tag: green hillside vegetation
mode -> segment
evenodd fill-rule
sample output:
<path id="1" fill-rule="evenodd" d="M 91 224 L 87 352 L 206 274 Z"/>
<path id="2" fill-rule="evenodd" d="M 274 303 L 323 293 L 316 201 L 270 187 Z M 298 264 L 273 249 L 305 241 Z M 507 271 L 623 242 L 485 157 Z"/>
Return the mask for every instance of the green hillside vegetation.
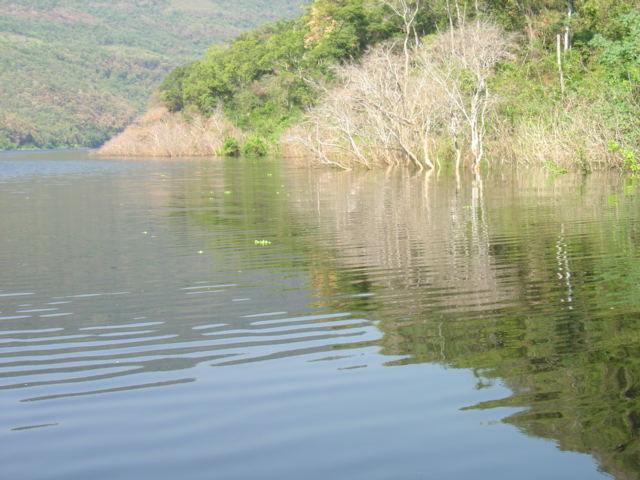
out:
<path id="1" fill-rule="evenodd" d="M 202 54 L 210 44 L 228 40 L 260 23 L 294 15 L 299 11 L 300 0 L 238 0 L 231 3 L 220 0 L 147 0 L 143 1 L 29 0 L 0 0 L 0 148 L 31 147 L 96 146 L 126 126 L 144 107 L 150 94 L 169 71 L 179 65 Z"/>
<path id="2" fill-rule="evenodd" d="M 399 23 L 381 3 L 365 0 L 353 0 L 343 1 L 319 0 L 314 2 L 305 15 L 295 20 L 281 22 L 241 35 L 228 47 L 215 46 L 210 48 L 201 60 L 174 70 L 161 85 L 160 95 L 171 111 L 180 111 L 193 107 L 205 114 L 210 114 L 220 107 L 235 124 L 257 134 L 273 139 L 300 117 L 305 108 L 313 104 L 319 95 L 314 83 L 325 81 L 332 76 L 332 67 L 340 61 L 361 56 L 369 46 L 398 34 Z M 421 29 L 430 23 L 425 15 L 420 21 Z"/>
<path id="3" fill-rule="evenodd" d="M 335 86 L 348 87 L 355 74 L 343 68 L 361 65 L 356 61 L 374 46 L 374 54 L 395 39 L 390 61 L 403 65 L 403 21 L 391 7 L 404 5 L 418 13 L 409 30 L 411 60 L 404 87 L 427 74 L 453 67 L 456 79 L 447 88 L 459 90 L 461 106 L 447 106 L 450 112 L 429 120 L 433 136 L 419 154 L 399 140 L 384 145 L 370 134 L 371 117 L 362 114 L 363 105 L 342 105 L 340 112 L 354 129 L 349 140 L 338 140 L 335 154 L 348 159 L 341 166 L 348 168 L 360 162 L 358 150 L 373 164 L 414 163 L 422 168 L 459 155 L 479 162 L 485 149 L 490 157 L 531 163 L 537 161 L 560 171 L 568 164 L 587 170 L 605 164 L 640 171 L 637 154 L 640 142 L 640 10 L 634 0 L 484 0 L 477 2 L 453 2 L 442 0 L 421 4 L 415 0 L 316 0 L 300 19 L 282 22 L 241 35 L 229 48 L 211 47 L 202 59 L 174 70 L 161 85 L 160 96 L 171 111 L 198 111 L 208 116 L 221 108 L 231 122 L 251 134 L 274 144 L 288 128 L 302 121 L 302 131 L 322 130 L 331 141 L 345 128 L 335 124 L 336 112 L 321 119 L 309 108 L 335 96 Z M 463 42 L 491 31 L 501 32 L 500 46 L 506 53 L 486 70 L 487 78 L 475 78 L 470 64 L 480 59 L 463 57 L 458 51 L 447 52 L 440 62 L 420 63 L 425 55 L 444 42 L 441 33 L 451 28 Z M 476 132 L 466 125 L 474 94 L 478 102 L 486 102 L 487 118 L 477 116 Z M 301 152 L 312 156 L 323 146 L 324 139 L 306 139 Z M 379 151 L 401 151 L 392 161 L 382 157 Z M 423 125 L 413 125 L 406 130 L 420 138 Z M 347 98 L 371 96 L 356 89 Z M 397 91 L 398 98 L 408 98 L 413 92 Z M 402 135 L 388 126 L 388 138 Z M 480 136 L 480 153 L 474 146 L 474 136 Z M 559 57 L 556 40 L 561 42 Z"/>

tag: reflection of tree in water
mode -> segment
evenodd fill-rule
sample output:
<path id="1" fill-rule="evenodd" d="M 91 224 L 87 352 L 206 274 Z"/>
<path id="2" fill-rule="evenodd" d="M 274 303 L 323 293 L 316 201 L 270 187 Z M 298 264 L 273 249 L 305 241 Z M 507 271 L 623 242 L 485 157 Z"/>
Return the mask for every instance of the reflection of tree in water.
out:
<path id="1" fill-rule="evenodd" d="M 632 188 L 616 176 L 563 177 L 551 182 L 529 172 L 465 181 L 458 190 L 450 180 L 412 176 L 405 173 L 327 173 L 296 180 L 293 208 L 305 216 L 314 211 L 314 220 L 326 231 L 324 248 L 335 248 L 340 273 L 363 272 L 376 300 L 375 317 L 380 320 L 383 354 L 405 356 L 399 363 L 436 362 L 477 371 L 480 386 L 498 377 L 515 392 L 511 398 L 472 407 L 520 406 L 526 409 L 506 420 L 529 434 L 558 440 L 560 448 L 593 453 L 605 470 L 623 479 L 640 476 L 640 330 L 638 326 L 640 307 L 640 203 Z"/>
<path id="2" fill-rule="evenodd" d="M 384 178 L 373 171 L 355 179 L 330 172 L 322 176 L 310 177 L 310 182 L 319 181 L 307 187 L 295 186 L 292 190 L 300 196 L 295 199 L 296 209 L 308 217 L 308 211 L 314 211 L 322 228 L 330 231 L 318 236 L 322 246 L 336 250 L 343 271 L 365 271 L 376 280 L 376 285 L 398 292 L 424 288 L 426 295 L 412 298 L 411 309 L 418 313 L 426 310 L 484 309 L 488 306 L 508 300 L 513 294 L 510 289 L 498 288 L 496 273 L 491 264 L 485 219 L 478 199 L 480 194 L 476 188 L 476 200 L 469 194 L 456 195 L 454 185 L 444 182 L 424 182 L 422 177 L 413 177 L 394 174 Z M 452 296 L 462 289 L 468 293 L 464 298 Z"/>
<path id="3" fill-rule="evenodd" d="M 405 172 L 358 172 L 279 171 L 276 166 L 251 167 L 241 163 L 227 165 L 218 185 L 185 183 L 185 211 L 199 225 L 225 225 L 225 243 L 250 244 L 257 235 L 277 239 L 270 251 L 281 249 L 275 269 L 307 269 L 320 306 L 329 306 L 339 311 L 370 311 L 382 331 L 381 353 L 404 358 L 391 364 L 434 362 L 477 371 L 479 388 L 499 378 L 515 392 L 510 398 L 473 407 L 519 406 L 526 409 L 506 420 L 529 434 L 557 440 L 561 448 L 592 453 L 606 470 L 620 478 L 637 478 L 640 471 L 638 383 L 640 376 L 640 333 L 637 328 L 640 293 L 640 227 L 637 195 L 616 176 L 595 175 L 585 178 L 566 176 L 551 182 L 528 172 L 464 180 L 459 187 L 450 179 L 409 175 Z M 262 251 L 243 251 L 249 260 Z"/>

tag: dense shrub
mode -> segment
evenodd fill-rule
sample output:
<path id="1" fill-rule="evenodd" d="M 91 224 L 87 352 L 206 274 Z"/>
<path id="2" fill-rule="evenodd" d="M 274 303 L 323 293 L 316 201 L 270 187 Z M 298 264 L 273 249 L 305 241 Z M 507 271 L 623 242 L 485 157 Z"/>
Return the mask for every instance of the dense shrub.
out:
<path id="1" fill-rule="evenodd" d="M 230 122 L 251 137 L 240 150 L 254 156 L 282 138 L 302 140 L 306 153 L 331 163 L 340 154 L 344 164 L 358 163 L 362 165 L 411 163 L 419 168 L 435 166 L 451 159 L 472 158 L 476 169 L 482 159 L 575 166 L 587 170 L 603 164 L 629 168 L 629 152 L 637 152 L 640 146 L 640 9 L 630 0 L 575 0 L 568 5 L 564 0 L 529 0 L 523 3 L 510 0 L 432 0 L 315 0 L 298 20 L 283 21 L 242 35 L 226 47 L 212 46 L 202 59 L 175 70 L 164 80 L 159 94 L 169 110 L 177 112 L 195 109 L 205 116 L 222 111 Z M 465 48 L 454 48 L 454 34 L 449 45 L 438 32 L 466 32 L 480 24 L 494 25 L 504 38 L 487 45 L 519 45 L 495 59 L 491 47 L 480 52 L 483 28 L 478 30 Z M 371 51 L 380 53 L 382 47 L 388 50 L 373 63 Z M 621 146 L 618 150 L 609 149 L 610 141 Z"/>
<path id="2" fill-rule="evenodd" d="M 301 113 L 318 98 L 317 82 L 332 80 L 332 68 L 337 62 L 361 56 L 368 46 L 398 33 L 398 21 L 382 3 L 368 0 L 317 0 L 300 19 L 277 23 L 242 35 L 227 47 L 215 46 L 210 48 L 201 60 L 175 70 L 169 75 L 160 88 L 160 93 L 169 108 L 176 111 L 193 105 L 206 115 L 221 106 L 229 118 L 237 125 L 264 137 L 273 139 L 300 117 Z"/>
<path id="3" fill-rule="evenodd" d="M 247 138 L 242 148 L 243 155 L 251 157 L 265 157 L 268 153 L 268 146 L 266 141 L 262 138 L 254 135 Z"/>
<path id="4" fill-rule="evenodd" d="M 228 157 L 236 157 L 240 155 L 240 143 L 233 137 L 228 136 L 224 140 L 223 144 L 220 150 L 220 155 Z"/>

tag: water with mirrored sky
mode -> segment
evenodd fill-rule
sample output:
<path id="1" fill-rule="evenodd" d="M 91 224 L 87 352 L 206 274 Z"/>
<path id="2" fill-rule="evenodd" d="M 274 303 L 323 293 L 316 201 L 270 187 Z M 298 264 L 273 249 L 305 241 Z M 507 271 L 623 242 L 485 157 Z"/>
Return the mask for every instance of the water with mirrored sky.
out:
<path id="1" fill-rule="evenodd" d="M 0 157 L 0 478 L 7 479 L 553 479 L 638 478 L 640 474 L 640 200 L 639 182 L 614 172 L 555 176 L 542 171 L 498 169 L 479 178 L 394 171 L 348 172 L 305 168 L 277 160 L 116 160 L 91 158 L 87 151 L 1 153 Z"/>

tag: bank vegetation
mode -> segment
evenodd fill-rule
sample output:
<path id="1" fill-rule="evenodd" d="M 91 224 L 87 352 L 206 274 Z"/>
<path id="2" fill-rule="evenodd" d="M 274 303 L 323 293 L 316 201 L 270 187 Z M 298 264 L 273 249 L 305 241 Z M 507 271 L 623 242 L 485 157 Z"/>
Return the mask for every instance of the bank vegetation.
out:
<path id="1" fill-rule="evenodd" d="M 158 92 L 170 116 L 190 120 L 196 114 L 215 119 L 212 129 L 190 154 L 238 153 L 248 138 L 264 154 L 266 145 L 290 158 L 346 169 L 408 165 L 421 170 L 467 166 L 473 169 L 503 163 L 542 165 L 557 172 L 574 167 L 586 171 L 611 166 L 638 173 L 640 144 L 640 8 L 629 0 L 551 0 L 486 1 L 442 0 L 427 3 L 423 0 L 315 0 L 300 19 L 280 23 L 245 34 L 225 48 L 214 47 L 199 61 L 173 71 Z M 184 147 L 156 149 L 162 156 L 184 151 Z M 208 121 L 186 123 L 196 131 Z"/>
<path id="2" fill-rule="evenodd" d="M 243 132 L 235 126 L 220 112 L 205 116 L 196 111 L 179 113 L 171 112 L 163 105 L 157 105 L 149 110 L 122 133 L 109 141 L 101 148 L 100 153 L 106 156 L 182 157 L 187 156 L 210 156 L 216 152 L 222 152 L 226 138 L 243 138 Z"/>

